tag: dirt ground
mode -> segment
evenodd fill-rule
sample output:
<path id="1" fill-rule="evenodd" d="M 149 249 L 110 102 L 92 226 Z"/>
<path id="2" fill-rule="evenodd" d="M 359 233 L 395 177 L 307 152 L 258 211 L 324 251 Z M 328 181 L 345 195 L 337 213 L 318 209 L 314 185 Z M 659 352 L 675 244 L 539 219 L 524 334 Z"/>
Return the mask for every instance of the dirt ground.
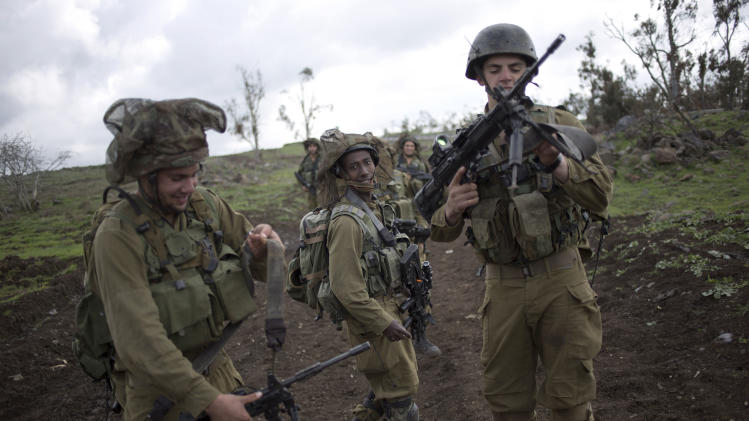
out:
<path id="1" fill-rule="evenodd" d="M 680 267 L 655 271 L 655 264 L 666 255 L 687 251 L 708 257 L 711 250 L 721 253 L 711 277 L 733 276 L 737 280 L 745 279 L 749 251 L 737 245 L 705 246 L 672 230 L 648 237 L 628 232 L 643 223 L 643 217 L 634 217 L 612 220 L 612 232 L 604 243 L 609 252 L 601 259 L 594 285 L 602 311 L 604 331 L 603 347 L 596 361 L 599 394 L 594 404 L 597 420 L 749 420 L 749 344 L 749 316 L 737 308 L 749 304 L 749 288 L 743 288 L 731 296 L 718 299 L 701 294 L 709 288 L 704 275 L 699 278 Z M 107 392 L 102 383 L 92 383 L 78 367 L 70 348 L 75 304 L 81 295 L 81 270 L 51 279 L 46 290 L 27 295 L 12 303 L 0 304 L 0 334 L 3 338 L 0 356 L 0 420 L 106 420 Z M 449 244 L 428 243 L 435 276 L 433 295 L 434 314 L 438 322 L 428 330 L 429 336 L 444 351 L 441 357 L 419 359 L 420 389 L 417 398 L 422 420 L 491 420 L 481 394 L 479 354 L 481 346 L 480 320 L 476 315 L 485 289 L 473 254 L 462 238 Z M 350 348 L 344 338 L 327 320 L 314 321 L 312 312 L 302 304 L 285 299 L 285 311 L 288 330 L 286 344 L 276 360 L 276 374 L 282 379 L 313 363 L 327 359 Z M 350 358 L 308 381 L 292 386 L 303 420 L 349 420 L 350 408 L 363 398 L 368 388 Z M 272 359 L 263 334 L 264 305 L 241 329 L 226 347 L 249 386 L 262 387 Z M 10 256 L 0 261 L 1 284 L 15 281 L 8 276 L 9 268 L 36 267 L 39 276 L 48 276 L 71 262 L 46 260 L 42 266 Z M 278 226 L 290 254 L 295 246 L 295 226 Z M 634 244 L 638 254 L 627 256 L 612 251 L 619 244 Z M 539 420 L 551 419 L 547 411 L 539 409 Z M 743 232 L 748 228 L 738 221 L 734 228 Z M 263 302 L 264 287 L 257 291 Z"/>

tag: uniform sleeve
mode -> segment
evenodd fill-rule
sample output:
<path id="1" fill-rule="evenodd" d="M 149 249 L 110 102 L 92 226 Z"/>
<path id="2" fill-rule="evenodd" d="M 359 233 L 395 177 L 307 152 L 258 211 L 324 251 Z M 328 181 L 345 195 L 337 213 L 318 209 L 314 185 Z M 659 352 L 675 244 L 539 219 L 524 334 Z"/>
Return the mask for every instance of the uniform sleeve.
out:
<path id="1" fill-rule="evenodd" d="M 369 296 L 360 264 L 360 257 L 362 253 L 363 234 L 359 225 L 354 219 L 346 215 L 342 215 L 332 220 L 329 227 L 327 239 L 329 250 L 329 276 L 333 293 L 346 309 L 355 322 L 361 326 L 364 332 L 382 333 L 389 325 L 393 319 L 378 302 Z"/>
<path id="2" fill-rule="evenodd" d="M 582 165 L 568 159 L 569 171 L 569 180 L 561 186 L 572 199 L 581 206 L 602 217 L 607 217 L 607 208 L 613 197 L 613 181 L 606 167 L 596 152 Z M 555 109 L 555 118 L 558 123 L 575 127 L 585 130 L 585 128 L 577 118 L 572 114 L 563 110 Z"/>
<path id="3" fill-rule="evenodd" d="M 253 229 L 253 225 L 248 221 L 246 217 L 232 209 L 229 204 L 213 192 L 209 193 L 213 195 L 214 202 L 217 206 L 221 228 L 224 234 L 224 242 L 228 245 L 240 255 L 243 253 L 243 246 L 247 237 L 249 232 Z M 254 280 L 265 282 L 267 277 L 267 271 L 266 260 L 258 260 L 250 259 L 250 266 L 251 273 Z"/>
<path id="4" fill-rule="evenodd" d="M 158 388 L 171 400 L 181 403 L 196 416 L 220 394 L 202 375 L 194 371 L 191 364 L 168 338 L 159 317 L 158 309 L 152 297 L 146 273 L 147 269 L 143 256 L 144 244 L 139 234 L 116 218 L 107 218 L 100 227 L 94 241 L 94 261 L 97 274 L 97 288 L 103 302 L 107 320 L 119 362 L 137 379 L 142 379 Z"/>
<path id="5" fill-rule="evenodd" d="M 461 215 L 459 222 L 453 226 L 449 225 L 446 220 L 446 203 L 434 213 L 431 219 L 431 232 L 430 239 L 439 242 L 449 242 L 454 240 L 459 237 L 463 229 L 464 224 L 464 220 Z"/>
<path id="6" fill-rule="evenodd" d="M 570 159 L 567 159 L 569 170 L 569 178 L 567 182 L 561 185 L 567 195 L 571 197 L 574 201 L 584 208 L 602 217 L 606 217 L 608 206 L 613 196 L 613 182 L 607 168 L 603 163 L 597 153 L 587 160 L 582 165 Z"/>

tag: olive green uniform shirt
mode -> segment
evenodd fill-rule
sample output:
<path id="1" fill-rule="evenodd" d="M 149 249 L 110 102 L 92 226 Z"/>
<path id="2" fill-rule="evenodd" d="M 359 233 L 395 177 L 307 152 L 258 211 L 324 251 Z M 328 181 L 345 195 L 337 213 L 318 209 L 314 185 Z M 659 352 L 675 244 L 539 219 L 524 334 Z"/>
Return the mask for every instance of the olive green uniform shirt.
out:
<path id="1" fill-rule="evenodd" d="M 144 385 L 157 389 L 170 399 L 179 403 L 195 415 L 205 409 L 220 393 L 204 376 L 194 371 L 190 362 L 168 337 L 159 317 L 159 312 L 151 294 L 147 273 L 148 267 L 144 259 L 145 239 L 129 224 L 115 217 L 106 217 L 98 229 L 94 242 L 95 266 L 99 282 L 91 287 L 101 297 L 116 352 L 115 371 L 125 372 L 129 388 Z M 219 225 L 225 236 L 224 243 L 239 251 L 252 227 L 251 223 L 242 215 L 232 210 L 227 203 L 214 194 L 213 201 L 217 206 Z M 250 269 L 254 279 L 265 280 L 266 276 L 265 262 L 252 261 Z M 179 230 L 185 229 L 189 219 L 182 212 L 175 221 L 174 227 Z M 142 207 L 146 205 L 144 201 L 136 199 Z M 204 195 L 212 194 L 205 190 Z"/>

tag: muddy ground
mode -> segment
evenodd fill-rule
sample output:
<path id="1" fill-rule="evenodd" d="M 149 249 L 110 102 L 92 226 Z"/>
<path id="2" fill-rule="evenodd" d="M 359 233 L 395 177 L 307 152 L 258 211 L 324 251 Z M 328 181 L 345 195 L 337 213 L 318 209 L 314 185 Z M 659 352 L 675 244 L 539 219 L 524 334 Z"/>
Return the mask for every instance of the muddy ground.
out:
<path id="1" fill-rule="evenodd" d="M 749 313 L 749 287 L 719 299 L 702 294 L 710 288 L 703 273 L 699 278 L 683 267 L 655 270 L 656 262 L 683 252 L 711 258 L 713 279 L 728 276 L 745 281 L 749 251 L 738 245 L 705 245 L 672 229 L 649 237 L 630 232 L 645 221 L 643 217 L 615 218 L 594 284 L 602 311 L 604 330 L 603 348 L 596 360 L 599 396 L 594 403 L 597 420 L 749 420 Z M 70 347 L 75 303 L 81 297 L 81 270 L 50 279 L 48 289 L 27 295 L 12 303 L 0 304 L 0 386 L 0 420 L 106 420 L 106 389 L 101 383 L 93 384 L 77 366 Z M 443 356 L 419 361 L 420 388 L 417 399 L 422 420 L 491 420 L 479 387 L 480 321 L 477 314 L 484 288 L 473 253 L 460 239 L 450 244 L 429 243 L 435 274 L 434 313 L 439 323 L 429 328 L 429 335 L 443 350 Z M 278 377 L 287 377 L 302 368 L 349 349 L 344 337 L 326 320 L 314 322 L 312 312 L 302 304 L 286 299 L 287 341 L 276 362 Z M 353 360 L 348 360 L 293 388 L 303 420 L 349 420 L 350 408 L 366 394 L 367 384 L 355 371 Z M 271 360 L 263 332 L 264 306 L 231 340 L 227 349 L 248 384 L 262 388 Z M 9 269 L 36 267 L 39 276 L 48 276 L 71 262 L 46 260 L 42 266 L 10 256 L 0 261 L 0 278 L 3 285 L 21 277 Z M 295 226 L 277 226 L 287 243 L 287 252 L 292 252 Z M 706 228 L 719 229 L 714 221 L 704 220 Z M 549 413 L 541 408 L 539 420 L 550 419 Z M 734 228 L 742 232 L 748 228 L 738 221 Z M 717 258 L 707 252 L 719 252 Z M 587 263 L 592 272 L 593 261 Z"/>

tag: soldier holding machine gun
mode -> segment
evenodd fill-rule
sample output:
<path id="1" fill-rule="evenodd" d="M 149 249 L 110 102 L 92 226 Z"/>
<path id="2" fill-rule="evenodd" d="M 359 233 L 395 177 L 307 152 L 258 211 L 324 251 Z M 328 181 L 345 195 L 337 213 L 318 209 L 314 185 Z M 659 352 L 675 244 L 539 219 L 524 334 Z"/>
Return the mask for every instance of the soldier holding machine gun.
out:
<path id="1" fill-rule="evenodd" d="M 605 219 L 612 192 L 612 179 L 595 151 L 595 143 L 572 114 L 552 107 L 534 105 L 523 92 L 540 65 L 564 40 L 561 35 L 540 60 L 527 31 L 513 24 L 496 24 L 485 28 L 476 37 L 469 52 L 466 75 L 486 89 L 488 102 L 483 115 L 459 133 L 452 145 L 436 145 L 431 161 L 433 180 L 426 183 L 415 199 L 418 209 L 431 220 L 432 240 L 451 241 L 458 237 L 468 217 L 472 221 L 465 233 L 485 264 L 486 293 L 480 310 L 484 335 L 481 361 L 483 368 L 483 392 L 495 420 L 535 420 L 536 399 L 551 411 L 553 420 L 593 420 L 591 403 L 596 391 L 592 361 L 600 349 L 602 337 L 600 311 L 581 260 L 580 250 L 589 250 L 584 234 L 590 214 Z M 538 389 L 535 378 L 538 359 L 544 366 L 546 378 Z M 446 204 L 439 206 L 445 188 L 448 192 Z"/>

